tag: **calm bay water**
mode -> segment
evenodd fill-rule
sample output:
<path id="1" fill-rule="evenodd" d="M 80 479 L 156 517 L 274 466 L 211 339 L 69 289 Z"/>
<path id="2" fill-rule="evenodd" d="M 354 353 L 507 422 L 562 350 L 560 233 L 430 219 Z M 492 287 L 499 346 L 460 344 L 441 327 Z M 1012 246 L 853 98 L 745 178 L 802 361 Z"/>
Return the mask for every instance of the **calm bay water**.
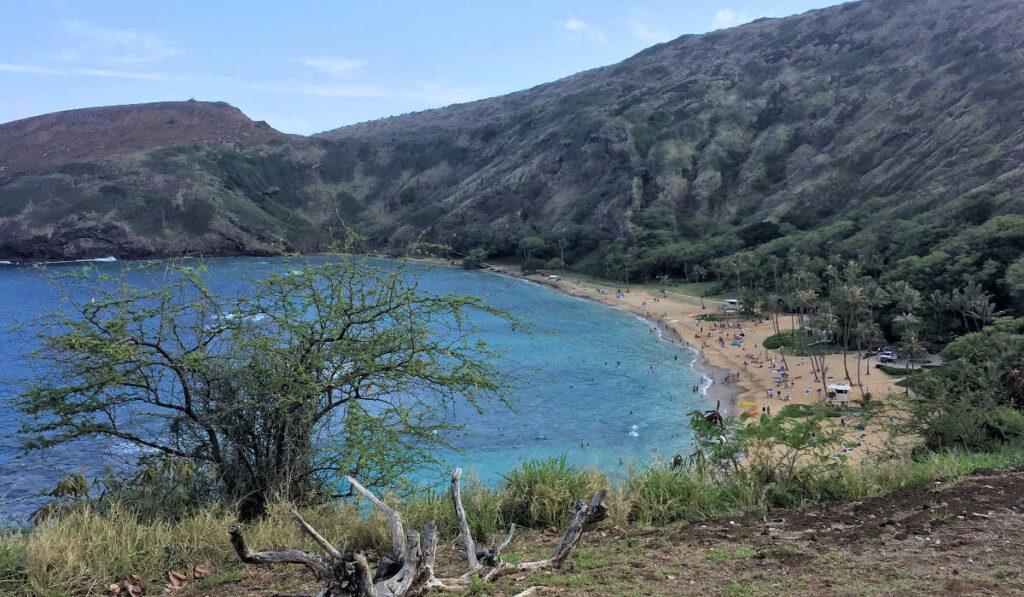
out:
<path id="1" fill-rule="evenodd" d="M 625 473 L 630 465 L 639 466 L 689 450 L 688 412 L 706 408 L 706 399 L 690 389 L 707 381 L 691 367 L 697 353 L 662 340 L 649 324 L 631 314 L 561 294 L 551 289 L 495 274 L 414 265 L 425 290 L 476 295 L 535 324 L 531 334 L 515 333 L 496 321 L 484 321 L 480 336 L 493 348 L 506 353 L 509 367 L 525 381 L 524 387 L 513 392 L 517 414 L 498 404 L 489 405 L 482 415 L 467 407 L 453 409 L 451 419 L 466 428 L 452 440 L 461 453 L 440 454 L 448 464 L 474 470 L 484 482 L 494 483 L 524 460 L 565 456 L 571 464 L 597 467 L 615 477 Z M 18 388 L 14 381 L 30 374 L 24 356 L 33 348 L 33 337 L 9 328 L 56 307 L 57 293 L 33 268 L 0 266 L 0 518 L 21 519 L 42 502 L 40 495 L 67 472 L 99 473 L 107 466 L 122 466 L 136 455 L 132 446 L 107 440 L 81 441 L 71 445 L 26 455 L 18 453 L 19 414 L 9 405 Z M 206 259 L 212 287 L 221 294 L 243 293 L 252 281 L 286 266 L 279 260 L 252 258 Z M 424 472 L 422 482 L 432 484 L 440 482 L 440 472 Z M 121 263 L 96 264 L 101 270 L 118 271 Z M 388 261 L 375 261 L 376 265 L 388 266 Z"/>

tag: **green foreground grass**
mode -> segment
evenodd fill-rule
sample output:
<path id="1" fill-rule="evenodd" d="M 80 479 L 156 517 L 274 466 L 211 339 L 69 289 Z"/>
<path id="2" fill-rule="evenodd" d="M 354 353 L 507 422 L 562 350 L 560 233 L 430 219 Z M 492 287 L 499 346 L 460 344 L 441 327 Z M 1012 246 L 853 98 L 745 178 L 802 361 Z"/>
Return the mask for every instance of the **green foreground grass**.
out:
<path id="1" fill-rule="evenodd" d="M 221 505 L 210 505 L 173 520 L 143 523 L 127 503 L 98 507 L 85 505 L 38 523 L 34 528 L 0 532 L 0 595 L 49 597 L 104 594 L 107 586 L 136 574 L 154 594 L 165 584 L 168 569 L 187 573 L 195 566 L 213 562 L 219 573 L 202 581 L 201 587 L 237 580 L 246 572 L 241 565 L 229 563 L 233 554 L 226 528 L 236 520 L 233 511 Z M 840 465 L 802 477 L 794 486 L 758 485 L 742 473 L 715 481 L 691 471 L 652 468 L 640 471 L 610 491 L 610 524 L 625 528 L 698 521 L 714 517 L 758 511 L 767 506 L 797 507 L 830 500 L 858 500 L 883 495 L 907 486 L 932 481 L 954 484 L 978 468 L 1004 468 L 1024 464 L 1024 451 L 1008 448 L 992 453 L 944 452 L 910 460 L 893 460 L 858 469 Z M 562 461 L 528 463 L 510 474 L 504 487 L 495 490 L 470 481 L 462 494 L 474 535 L 482 538 L 503 532 L 509 523 L 538 529 L 566 524 L 568 507 L 578 498 L 588 498 L 611 483 L 600 472 L 568 468 Z M 367 516 L 357 503 L 335 503 L 301 510 L 304 517 L 325 536 L 373 553 L 387 552 L 389 544 L 387 525 L 378 514 Z M 290 503 L 273 504 L 267 517 L 245 527 L 250 546 L 265 549 L 287 545 L 315 551 L 316 547 L 290 522 Z M 443 540 L 457 537 L 457 529 L 447 493 L 427 492 L 398 505 L 408 528 L 421 528 L 430 520 L 436 520 Z"/>

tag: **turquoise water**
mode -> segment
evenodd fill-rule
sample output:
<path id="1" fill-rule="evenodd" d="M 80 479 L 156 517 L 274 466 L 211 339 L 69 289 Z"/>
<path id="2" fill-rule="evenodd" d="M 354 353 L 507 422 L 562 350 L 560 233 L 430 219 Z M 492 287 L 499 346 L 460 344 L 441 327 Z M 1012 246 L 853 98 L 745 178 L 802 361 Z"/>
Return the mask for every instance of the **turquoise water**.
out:
<path id="1" fill-rule="evenodd" d="M 526 383 L 514 392 L 515 414 L 498 403 L 486 407 L 483 415 L 470 408 L 454 408 L 450 420 L 465 426 L 452 440 L 461 453 L 439 454 L 449 464 L 473 470 L 485 483 L 499 483 L 502 475 L 525 460 L 565 456 L 571 464 L 600 468 L 615 477 L 634 467 L 690 450 L 687 413 L 707 407 L 705 396 L 691 392 L 692 385 L 705 385 L 706 379 L 691 367 L 697 353 L 662 339 L 650 324 L 626 312 L 567 296 L 542 286 L 490 273 L 413 265 L 426 291 L 480 295 L 494 306 L 507 310 L 534 323 L 532 334 L 515 333 L 499 322 L 482 320 L 481 337 L 493 348 L 506 353 L 508 368 Z M 33 338 L 8 328 L 55 307 L 57 294 L 32 267 L 0 267 L 0 430 L 0 517 L 22 518 L 41 502 L 40 492 L 52 487 L 62 474 L 83 469 L 93 474 L 108 466 L 124 466 L 136 453 L 132 446 L 106 440 L 86 441 L 25 456 L 17 453 L 18 414 L 8 403 L 18 389 L 14 381 L 32 373 L 24 357 L 33 347 Z M 206 259 L 212 287 L 223 295 L 243 291 L 252 281 L 284 266 L 280 260 L 252 258 Z M 421 481 L 432 484 L 440 480 L 440 473 L 424 471 Z M 117 271 L 121 263 L 96 264 L 101 270 Z M 390 266 L 388 261 L 374 260 L 377 265 Z"/>

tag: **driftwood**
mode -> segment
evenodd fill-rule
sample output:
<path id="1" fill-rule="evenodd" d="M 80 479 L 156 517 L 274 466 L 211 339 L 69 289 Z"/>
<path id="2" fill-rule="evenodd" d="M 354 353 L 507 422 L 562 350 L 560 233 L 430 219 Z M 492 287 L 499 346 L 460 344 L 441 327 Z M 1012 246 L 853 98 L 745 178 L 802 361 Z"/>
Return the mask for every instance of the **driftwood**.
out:
<path id="1" fill-rule="evenodd" d="M 309 568 L 323 585 L 316 597 L 399 597 L 423 595 L 434 590 L 466 589 L 476 573 L 485 583 L 510 574 L 541 569 L 558 569 L 569 559 L 587 526 L 605 519 L 608 511 L 603 503 L 606 493 L 603 489 L 589 503 L 579 500 L 572 511 L 573 518 L 552 558 L 510 565 L 501 558 L 501 552 L 511 543 L 516 527 L 512 525 L 502 541 L 493 547 L 476 551 L 461 499 L 461 469 L 456 469 L 451 478 L 451 493 L 463 548 L 459 553 L 466 560 L 468 571 L 461 576 L 453 578 L 436 578 L 434 568 L 437 540 L 436 524 L 432 521 L 426 525 L 421 542 L 421 535 L 413 530 L 406 531 L 397 512 L 351 477 L 345 477 L 355 490 L 368 499 L 387 518 L 392 540 L 392 553 L 382 558 L 374 573 L 363 552 L 335 548 L 296 512 L 292 512 L 295 523 L 318 544 L 326 556 L 294 549 L 254 552 L 248 547 L 240 524 L 232 525 L 229 530 L 232 544 L 242 562 L 249 564 L 300 564 Z M 531 587 L 521 595 L 534 595 L 535 588 Z"/>

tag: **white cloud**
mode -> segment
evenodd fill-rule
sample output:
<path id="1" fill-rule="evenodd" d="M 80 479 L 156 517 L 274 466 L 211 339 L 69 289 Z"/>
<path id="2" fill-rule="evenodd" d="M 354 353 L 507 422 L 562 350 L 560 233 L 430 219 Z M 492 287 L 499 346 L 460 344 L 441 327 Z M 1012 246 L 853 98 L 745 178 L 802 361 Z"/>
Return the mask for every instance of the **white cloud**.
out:
<path id="1" fill-rule="evenodd" d="M 334 57 L 322 56 L 305 58 L 299 61 L 305 65 L 325 73 L 332 77 L 338 78 L 352 71 L 365 66 L 366 62 L 339 57 Z"/>
<path id="2" fill-rule="evenodd" d="M 598 43 L 605 43 L 607 40 L 603 31 L 578 18 L 570 18 L 557 24 L 559 27 L 575 35 L 579 35 Z"/>
<path id="3" fill-rule="evenodd" d="M 72 49 L 63 49 L 57 54 L 63 59 L 69 61 L 89 60 L 88 61 L 100 60 L 112 63 L 133 64 L 152 62 L 174 56 L 181 53 L 160 36 L 142 31 L 104 27 L 80 21 L 62 23 L 62 29 L 80 42 L 80 46 Z"/>
<path id="4" fill-rule="evenodd" d="M 632 33 L 638 38 L 649 43 L 661 43 L 669 40 L 673 38 L 671 34 L 667 32 L 651 29 L 643 25 L 636 23 L 632 24 Z"/>
<path id="5" fill-rule="evenodd" d="M 745 12 L 737 12 L 731 9 L 724 9 L 716 11 L 714 18 L 714 26 L 717 28 L 729 28 L 749 21 L 750 17 Z"/>
<path id="6" fill-rule="evenodd" d="M 589 28 L 587 24 L 583 21 L 575 18 L 570 18 L 563 22 L 562 25 L 565 29 L 572 31 L 583 31 Z"/>
<path id="7" fill-rule="evenodd" d="M 0 64 L 0 72 L 6 72 L 26 74 L 51 74 L 49 75 L 66 74 L 62 71 L 48 68 L 36 65 L 1 63 Z"/>
<path id="8" fill-rule="evenodd" d="M 128 71 L 88 68 L 55 69 L 37 65 L 0 63 L 0 72 L 6 72 L 23 74 L 88 76 L 144 80 L 167 80 L 167 76 L 161 73 Z"/>

